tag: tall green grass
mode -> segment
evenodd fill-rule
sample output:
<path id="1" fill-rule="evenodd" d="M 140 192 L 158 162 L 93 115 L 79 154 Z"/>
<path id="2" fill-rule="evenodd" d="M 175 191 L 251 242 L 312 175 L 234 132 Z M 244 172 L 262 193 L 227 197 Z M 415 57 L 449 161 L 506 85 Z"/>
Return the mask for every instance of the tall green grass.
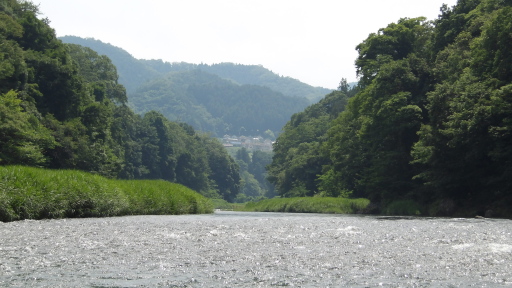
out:
<path id="1" fill-rule="evenodd" d="M 366 199 L 351 199 L 327 197 L 299 197 L 295 198 L 278 198 L 268 199 L 257 202 L 248 202 L 243 210 L 248 211 L 273 212 L 285 212 L 308 213 L 324 213 L 347 214 L 357 213 L 367 207 L 370 201 Z"/>
<path id="2" fill-rule="evenodd" d="M 63 170 L 49 170 L 29 167 L 15 166 L 0 167 L 0 221 L 6 222 L 27 219 L 36 219 L 90 217 L 103 217 L 129 215 L 164 214 L 213 213 L 213 206 L 208 199 L 188 188 L 181 185 L 160 180 L 114 180 L 79 171 Z"/>

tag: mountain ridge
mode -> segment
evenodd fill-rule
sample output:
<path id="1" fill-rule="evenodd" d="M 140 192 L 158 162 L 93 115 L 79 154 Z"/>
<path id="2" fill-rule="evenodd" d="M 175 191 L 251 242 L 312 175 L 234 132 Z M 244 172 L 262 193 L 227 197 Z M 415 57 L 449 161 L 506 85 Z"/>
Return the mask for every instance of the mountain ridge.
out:
<path id="1" fill-rule="evenodd" d="M 226 134 L 239 135 L 243 132 L 247 136 L 258 136 L 269 130 L 278 135 L 292 114 L 302 111 L 314 99 L 323 97 L 322 93 L 330 90 L 312 87 L 292 78 L 279 76 L 262 66 L 227 63 L 213 65 L 163 62 L 162 60 L 138 60 L 121 48 L 90 38 L 86 39 L 73 36 L 59 38 L 65 43 L 87 47 L 109 58 L 116 67 L 119 75 L 118 82 L 126 87 L 128 99 L 128 104 L 136 113 L 143 114 L 152 110 L 160 112 L 169 120 L 187 123 L 196 129 L 220 137 Z"/>
<path id="2" fill-rule="evenodd" d="M 65 43 L 76 44 L 91 48 L 100 54 L 108 56 L 119 70 L 119 82 L 125 86 L 128 94 L 136 92 L 136 88 L 145 82 L 159 76 L 164 76 L 167 72 L 184 71 L 199 69 L 232 81 L 240 85 L 247 84 L 265 86 L 273 90 L 292 97 L 307 98 L 311 103 L 315 103 L 333 90 L 321 87 L 315 87 L 288 76 L 281 76 L 260 65 L 248 65 L 229 62 L 225 62 L 208 65 L 209 64 L 196 64 L 184 62 L 167 62 L 160 59 L 137 59 L 124 49 L 101 41 L 94 38 L 84 38 L 69 35 L 58 38 Z M 131 65 L 138 72 L 131 76 L 126 74 L 127 65 Z"/>

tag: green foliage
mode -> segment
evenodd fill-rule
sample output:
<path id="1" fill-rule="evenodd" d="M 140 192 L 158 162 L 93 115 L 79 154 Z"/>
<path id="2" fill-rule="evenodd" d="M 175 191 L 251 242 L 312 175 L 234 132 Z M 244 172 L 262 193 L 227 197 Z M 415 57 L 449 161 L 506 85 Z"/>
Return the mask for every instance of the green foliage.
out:
<path id="1" fill-rule="evenodd" d="M 18 94 L 12 90 L 4 94 L 0 94 L 0 165 L 22 164 L 27 165 L 43 165 L 47 160 L 44 154 L 45 149 L 51 149 L 55 144 L 54 139 L 48 129 L 42 125 L 36 117 L 24 111 L 21 105 L 22 100 L 18 98 Z"/>
<path id="2" fill-rule="evenodd" d="M 127 52 L 121 57 L 128 61 L 121 65 L 84 47 L 61 44 L 46 20 L 38 20 L 37 7 L 29 2 L 3 1 L 0 10 L 0 164 L 19 164 L 83 170 L 112 178 L 141 179 L 162 179 L 183 184 L 207 196 L 232 201 L 244 201 L 273 196 L 273 191 L 263 178 L 275 185 L 277 194 L 287 197 L 302 196 L 346 196 L 368 198 L 391 213 L 416 214 L 416 204 L 429 208 L 436 202 L 454 203 L 454 210 L 480 212 L 490 209 L 505 211 L 512 203 L 512 55 L 510 50 L 512 19 L 511 1 L 486 0 L 480 1 L 460 1 L 452 8 L 442 6 L 440 18 L 431 22 L 421 18 L 404 18 L 370 35 L 357 48 L 356 68 L 361 81 L 353 90 L 343 79 L 339 87 L 319 102 L 294 115 L 309 103 L 254 84 L 268 83 L 267 87 L 288 86 L 273 76 L 262 68 L 228 64 L 211 65 L 171 64 L 160 61 L 135 61 Z M 235 134 L 281 134 L 277 137 L 271 164 L 267 154 L 241 152 L 236 163 L 217 142 L 195 130 L 211 131 L 212 135 Z M 126 106 L 126 94 L 117 81 L 117 72 L 113 62 L 121 72 L 129 70 L 134 84 L 151 79 L 129 98 L 144 116 L 137 115 Z M 76 200 L 84 216 L 96 213 L 89 203 Z M 123 67 L 127 62 L 138 63 L 140 70 Z M 13 216 L 13 208 L 5 208 L 2 213 Z M 11 203 L 25 203 L 22 197 Z M 172 122 L 168 119 L 184 121 L 189 124 Z M 292 87 L 281 87 L 292 94 Z M 297 212 L 304 208 L 287 208 Z M 87 200 L 88 193 L 80 196 Z"/>
<path id="3" fill-rule="evenodd" d="M 380 29 L 377 34 L 373 33 L 356 48 L 360 56 L 356 59 L 357 74 L 361 77 L 360 86 L 366 87 L 380 72 L 383 65 L 406 58 L 412 53 L 421 54 L 430 36 L 430 26 L 424 17 L 410 19 L 406 18 L 401 19 L 396 23 L 391 23 L 386 28 Z"/>
<path id="4" fill-rule="evenodd" d="M 313 213 L 324 213 L 347 214 L 354 214 L 366 208 L 370 202 L 366 199 L 351 199 L 327 197 L 298 197 L 294 198 L 278 198 L 268 199 L 257 202 L 248 202 L 243 210 L 248 211 L 275 212 Z"/>
<path id="5" fill-rule="evenodd" d="M 100 176 L 77 171 L 65 170 L 49 170 L 18 166 L 5 166 L 0 168 L 0 221 L 13 221 L 27 219 L 45 219 L 69 217 L 105 217 L 127 215 L 205 213 L 212 213 L 212 207 L 209 200 L 184 186 L 163 181 L 119 180 L 110 180 Z"/>
<path id="6" fill-rule="evenodd" d="M 130 204 L 130 208 L 126 210 L 125 214 L 133 215 L 142 214 L 146 215 L 183 214 L 190 214 L 211 213 L 213 207 L 209 200 L 190 189 L 184 186 L 161 180 L 112 180 L 115 185 L 124 192 L 127 197 Z"/>
<path id="7" fill-rule="evenodd" d="M 126 91 L 130 94 L 135 93 L 138 87 L 142 84 L 150 80 L 157 78 L 170 71 L 157 71 L 152 66 L 148 65 L 142 61 L 136 59 L 123 49 L 113 46 L 91 38 L 84 39 L 79 37 L 71 36 L 65 36 L 60 38 L 64 43 L 75 44 L 85 47 L 87 47 L 97 52 L 98 54 L 107 56 L 112 62 L 118 70 L 119 76 L 119 83 L 126 87 Z"/>
<path id="8" fill-rule="evenodd" d="M 232 202 L 240 190 L 241 182 L 238 165 L 218 140 L 203 135 L 201 139 L 203 147 L 206 149 L 210 174 L 209 179 L 214 182 L 217 189 L 216 193 L 224 199 Z"/>
<path id="9" fill-rule="evenodd" d="M 337 117 L 339 113 L 343 111 L 349 96 L 353 91 L 333 91 L 319 102 L 308 107 L 302 112 L 294 114 L 289 122 L 284 126 L 283 131 L 278 137 L 274 146 L 274 155 L 271 163 L 268 167 L 268 180 L 275 185 L 278 194 L 286 197 L 303 196 L 312 196 L 320 192 L 320 188 L 317 181 L 318 175 L 322 173 L 323 166 L 328 164 L 328 158 L 321 155 L 321 145 L 327 140 L 326 134 L 332 120 Z M 327 194 L 333 196 L 338 196 L 339 193 Z"/>
<path id="10" fill-rule="evenodd" d="M 512 61 L 509 50 L 504 42 L 510 41 L 510 35 L 501 31 L 510 25 L 511 6 L 493 1 L 483 1 L 471 11 L 461 11 L 457 9 L 451 12 L 452 17 L 466 17 L 468 21 L 453 43 L 446 46 L 439 54 L 442 58 L 435 63 L 439 75 L 453 74 L 440 80 L 427 98 L 430 118 L 430 122 L 422 126 L 419 140 L 414 146 L 413 154 L 415 163 L 419 164 L 423 169 L 416 177 L 425 182 L 427 188 L 433 191 L 430 196 L 435 199 L 444 198 L 456 200 L 458 204 L 476 208 L 483 211 L 504 203 L 512 203 L 512 196 L 509 192 L 512 186 L 510 165 L 511 157 L 510 141 L 511 129 L 511 73 Z"/>
<path id="11" fill-rule="evenodd" d="M 282 196 L 312 195 L 364 197 L 385 208 L 385 214 L 417 214 L 420 206 L 429 207 L 438 202 L 454 203 L 450 213 L 460 215 L 474 211 L 481 214 L 490 209 L 498 211 L 504 217 L 503 207 L 512 205 L 512 171 L 510 164 L 512 160 L 512 87 L 511 27 L 512 9 L 510 1 L 485 0 L 481 1 L 460 1 L 452 8 L 442 6 L 440 18 L 430 23 L 423 18 L 403 18 L 371 35 L 356 47 L 359 54 L 356 65 L 360 81 L 356 91 L 344 109 L 334 120 L 322 114 L 299 113 L 293 116 L 277 140 L 273 161 L 269 168 L 269 178 Z M 348 85 L 342 81 L 338 90 L 346 92 Z M 329 130 L 313 129 L 320 126 Z"/>
<path id="12" fill-rule="evenodd" d="M 249 165 L 247 164 L 251 163 L 251 158 L 249 154 L 247 149 L 246 148 L 242 148 L 238 150 L 237 149 L 236 156 L 236 160 L 242 161 L 246 164 Z"/>
<path id="13" fill-rule="evenodd" d="M 69 54 L 78 65 L 79 73 L 90 85 L 91 92 L 95 97 L 96 101 L 101 102 L 106 99 L 109 99 L 122 104 L 127 103 L 127 98 L 125 89 L 122 85 L 118 84 L 118 76 L 116 68 L 108 57 L 104 55 L 99 56 L 96 52 L 89 48 L 73 44 L 68 44 L 67 47 Z"/>
<path id="14" fill-rule="evenodd" d="M 101 56 L 91 49 L 76 45 L 64 44 L 57 38 L 47 19 L 39 20 L 37 6 L 27 1 L 2 1 L 0 8 L 0 99 L 0 165 L 20 164 L 58 169 L 82 170 L 110 178 L 137 179 L 161 179 L 182 184 L 210 197 L 221 197 L 232 200 L 240 190 L 238 170 L 235 163 L 216 140 L 196 132 L 191 126 L 170 121 L 157 112 L 148 111 L 144 117 L 137 115 L 126 106 L 127 98 L 125 88 L 118 83 L 117 69 L 106 56 Z"/>
<path id="15" fill-rule="evenodd" d="M 394 23 L 374 34 L 358 46 L 359 57 L 356 63 L 361 80 L 359 93 L 351 99 L 346 110 L 333 123 L 328 133 L 329 140 L 323 148 L 332 163 L 324 168 L 320 185 L 328 195 L 332 194 L 352 192 L 355 197 L 367 197 L 376 202 L 403 197 L 415 189 L 417 184 L 410 179 L 415 175 L 415 170 L 410 165 L 411 159 L 411 147 L 418 139 L 417 132 L 425 118 L 425 94 L 431 88 L 428 79 L 431 74 L 425 49 L 432 30 L 430 25 L 424 18 L 406 19 Z"/>
<path id="16" fill-rule="evenodd" d="M 255 179 L 254 175 L 246 171 L 242 171 L 241 174 L 242 182 L 242 186 L 241 193 L 245 195 L 249 199 L 257 198 L 263 195 L 262 190 L 260 186 L 258 181 Z M 247 201 L 245 197 L 244 197 L 242 202 L 246 202 Z"/>

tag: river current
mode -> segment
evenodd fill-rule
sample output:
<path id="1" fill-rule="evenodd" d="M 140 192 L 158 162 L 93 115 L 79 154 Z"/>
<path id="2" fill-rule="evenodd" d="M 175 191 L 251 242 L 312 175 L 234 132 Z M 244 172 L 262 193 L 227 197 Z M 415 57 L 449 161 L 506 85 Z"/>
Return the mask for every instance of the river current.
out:
<path id="1" fill-rule="evenodd" d="M 302 287 L 501 287 L 512 286 L 512 221 L 492 219 L 424 218 L 268 213 L 218 212 L 209 215 L 155 216 L 132 216 L 128 217 L 26 221 L 0 223 L 0 287 L 266 287 L 279 286 Z"/>

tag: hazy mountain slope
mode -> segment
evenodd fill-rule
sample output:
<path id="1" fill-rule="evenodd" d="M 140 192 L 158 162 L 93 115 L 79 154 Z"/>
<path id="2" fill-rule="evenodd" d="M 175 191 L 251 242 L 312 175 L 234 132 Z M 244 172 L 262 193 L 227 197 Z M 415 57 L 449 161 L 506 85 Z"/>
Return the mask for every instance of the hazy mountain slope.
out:
<path id="1" fill-rule="evenodd" d="M 101 55 L 105 55 L 111 59 L 112 63 L 116 66 L 119 77 L 119 83 L 126 87 L 127 94 L 133 94 L 140 85 L 150 80 L 161 76 L 162 74 L 134 57 L 126 51 L 121 48 L 103 42 L 92 38 L 86 38 L 86 39 L 74 36 L 58 37 L 65 43 L 77 44 L 82 46 L 89 47 Z"/>
<path id="2" fill-rule="evenodd" d="M 99 54 L 108 56 L 116 66 L 120 75 L 120 83 L 124 85 L 127 89 L 128 94 L 135 92 L 137 87 L 147 81 L 163 75 L 169 72 L 186 71 L 197 69 L 214 74 L 239 84 L 247 84 L 265 86 L 273 90 L 281 93 L 287 96 L 294 97 L 306 98 L 313 102 L 317 101 L 333 90 L 324 88 L 311 86 L 293 78 L 281 76 L 259 65 L 245 65 L 229 63 L 223 63 L 210 65 L 202 64 L 194 64 L 182 62 L 173 63 L 165 62 L 161 60 L 152 60 L 136 59 L 123 49 L 119 48 L 92 38 L 86 39 L 74 36 L 65 36 L 60 38 L 63 42 L 77 44 L 90 48 L 98 52 Z"/>
<path id="3" fill-rule="evenodd" d="M 303 97 L 315 102 L 331 92 L 332 90 L 320 87 L 314 87 L 289 77 L 280 76 L 260 65 L 246 65 L 230 63 L 222 63 L 209 65 L 205 64 L 192 64 L 183 62 L 177 63 L 167 63 L 160 60 L 141 60 L 149 66 L 156 70 L 164 72 L 177 71 L 185 71 L 195 69 L 199 69 L 206 72 L 217 75 L 221 77 L 232 81 L 239 84 L 246 84 L 264 86 L 290 97 Z"/>
<path id="4" fill-rule="evenodd" d="M 207 65 L 199 65 L 199 68 L 205 71 L 218 75 L 223 78 L 230 79 L 241 84 L 248 84 L 265 86 L 271 89 L 292 97 L 304 97 L 314 102 L 322 98 L 333 90 L 320 87 L 314 87 L 289 77 L 280 76 L 265 68 L 259 65 L 245 65 L 229 63 L 219 63 L 221 64 Z"/>
<path id="5" fill-rule="evenodd" d="M 142 85 L 134 95 L 129 98 L 131 105 L 137 111 L 141 113 L 152 110 L 157 110 L 169 119 L 185 122 L 202 131 L 208 131 L 217 136 L 227 134 L 258 135 L 267 130 L 278 132 L 286 123 L 292 114 L 301 111 L 309 104 L 305 98 L 294 98 L 285 96 L 268 88 L 254 85 L 239 85 L 215 75 L 196 69 L 182 72 L 170 72 L 164 77 L 158 78 Z"/>
<path id="6" fill-rule="evenodd" d="M 268 130 L 279 132 L 293 114 L 301 111 L 311 102 L 305 98 L 322 97 L 322 94 L 311 94 L 315 88 L 294 79 L 279 76 L 260 66 L 237 65 L 228 63 L 210 65 L 183 63 L 170 63 L 159 60 L 138 60 L 122 49 L 94 39 L 86 39 L 70 36 L 60 38 L 64 42 L 85 46 L 109 57 L 116 66 L 120 76 L 119 82 L 127 88 L 129 106 L 138 114 L 153 110 L 159 111 L 169 119 L 187 123 L 199 130 L 212 133 L 217 136 L 227 134 L 259 135 Z M 277 88 L 288 91 L 286 95 L 278 91 Z M 268 87 L 276 87 L 275 91 Z"/>

